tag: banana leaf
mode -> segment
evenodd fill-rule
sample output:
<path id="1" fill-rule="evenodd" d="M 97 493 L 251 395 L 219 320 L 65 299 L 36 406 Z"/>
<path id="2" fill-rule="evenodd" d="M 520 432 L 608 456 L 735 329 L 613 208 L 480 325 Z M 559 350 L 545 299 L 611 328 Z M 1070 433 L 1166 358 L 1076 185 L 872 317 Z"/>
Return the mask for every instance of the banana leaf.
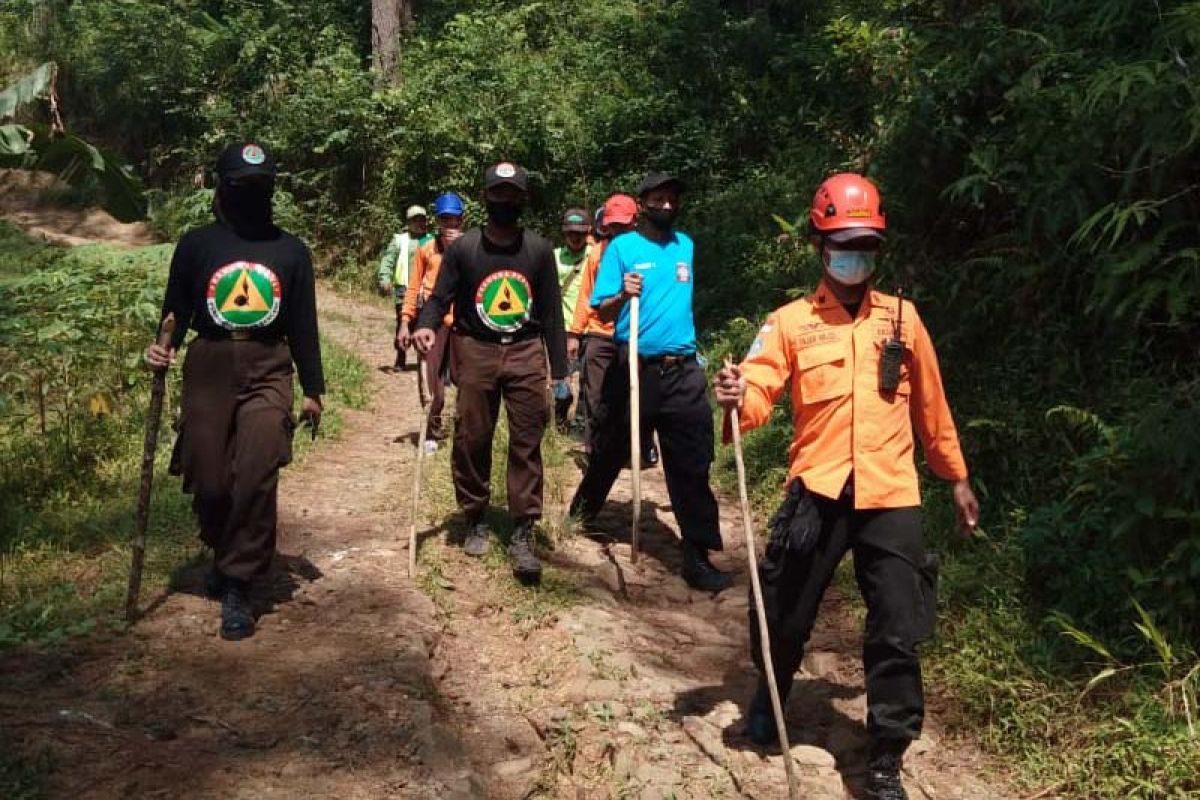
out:
<path id="1" fill-rule="evenodd" d="M 49 126 L 44 124 L 20 125 L 0 125 L 0 167 L 41 170 L 54 173 L 71 186 L 83 186 L 94 180 L 101 188 L 101 206 L 119 221 L 128 222 L 144 219 L 148 207 L 142 182 L 115 154 L 97 147 L 71 134 L 53 135 Z"/>

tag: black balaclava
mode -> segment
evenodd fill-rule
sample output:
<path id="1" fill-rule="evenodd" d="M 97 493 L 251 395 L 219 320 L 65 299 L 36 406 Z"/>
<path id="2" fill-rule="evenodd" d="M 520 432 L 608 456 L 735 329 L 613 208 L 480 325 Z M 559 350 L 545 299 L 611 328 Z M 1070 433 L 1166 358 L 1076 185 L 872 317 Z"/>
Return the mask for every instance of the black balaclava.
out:
<path id="1" fill-rule="evenodd" d="M 485 201 L 488 218 L 498 226 L 502 228 L 508 228 L 515 227 L 524 209 L 524 203 L 509 201 Z"/>
<path id="2" fill-rule="evenodd" d="M 274 189 L 273 182 L 253 181 L 232 181 L 228 179 L 221 179 L 218 183 L 214 200 L 218 217 L 239 232 L 257 233 L 271 228 L 273 224 L 272 198 Z"/>

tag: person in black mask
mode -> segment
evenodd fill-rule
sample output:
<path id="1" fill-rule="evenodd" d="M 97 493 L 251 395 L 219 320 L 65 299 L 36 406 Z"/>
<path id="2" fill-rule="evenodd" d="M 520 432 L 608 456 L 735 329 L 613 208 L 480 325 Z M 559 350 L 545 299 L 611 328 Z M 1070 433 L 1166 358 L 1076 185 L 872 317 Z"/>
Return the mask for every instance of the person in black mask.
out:
<path id="1" fill-rule="evenodd" d="M 260 144 L 245 142 L 227 147 L 218 158 L 214 211 L 217 221 L 183 235 L 173 255 L 162 310 L 163 318 L 173 313 L 177 324 L 170 346 L 150 345 L 144 359 L 155 369 L 172 365 L 189 329 L 196 331 L 183 365 L 182 410 L 179 451 L 184 491 L 192 493 L 202 540 L 214 550 L 213 566 L 205 582 L 206 592 L 222 601 L 220 634 L 233 641 L 253 635 L 256 621 L 249 600 L 249 582 L 267 571 L 275 550 L 278 471 L 291 460 L 293 421 L 293 371 L 297 372 L 304 395 L 300 414 L 315 426 L 319 420 L 325 387 L 318 334 L 314 274 L 309 251 L 302 241 L 273 225 L 272 202 L 276 171 L 272 158 Z"/>
<path id="2" fill-rule="evenodd" d="M 517 579 L 530 583 L 540 581 L 541 565 L 534 550 L 533 527 L 542 515 L 543 475 L 541 443 L 549 417 L 547 359 L 554 380 L 568 375 L 561 294 L 552 246 L 545 238 L 518 226 L 528 195 L 527 171 L 512 162 L 501 162 L 486 170 L 483 197 L 487 211 L 486 225 L 468 231 L 446 250 L 434 289 L 419 313 L 413 340 L 421 353 L 428 353 L 448 310 L 454 310 L 450 350 L 458 393 L 452 455 L 452 471 L 457 500 L 469 523 L 463 550 L 472 557 L 486 554 L 492 533 L 484 518 L 489 503 L 492 441 L 502 399 L 505 405 L 509 427 L 507 489 L 509 509 L 515 525 L 508 552 Z"/>
<path id="3" fill-rule="evenodd" d="M 732 585 L 732 578 L 710 562 L 709 551 L 723 549 L 717 501 L 710 485 L 710 469 L 714 454 L 714 434 L 705 373 L 698 361 L 692 302 L 695 276 L 692 239 L 673 227 L 683 192 L 682 181 L 669 174 L 654 171 L 645 177 L 639 189 L 640 220 L 636 229 L 612 240 L 602 256 L 590 302 L 599 320 L 615 320 L 616 363 L 604 373 L 599 410 L 593 417 L 592 455 L 570 507 L 572 515 L 586 525 L 593 523 L 630 453 L 629 353 L 630 317 L 628 299 L 640 296 L 639 345 L 638 349 L 641 424 L 658 432 L 665 481 L 682 538 L 682 577 L 693 588 L 716 593 Z"/>

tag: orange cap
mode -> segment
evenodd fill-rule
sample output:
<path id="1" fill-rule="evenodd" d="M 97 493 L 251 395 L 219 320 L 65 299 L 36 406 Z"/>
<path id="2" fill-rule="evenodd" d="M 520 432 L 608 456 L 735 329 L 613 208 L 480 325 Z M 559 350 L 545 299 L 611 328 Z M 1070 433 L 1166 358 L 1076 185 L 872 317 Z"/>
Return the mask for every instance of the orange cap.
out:
<path id="1" fill-rule="evenodd" d="M 810 213 L 811 227 L 816 232 L 834 234 L 838 232 L 844 232 L 840 238 L 845 239 L 866 236 L 882 239 L 887 226 L 885 216 L 882 211 L 879 190 L 871 181 L 860 175 L 852 173 L 839 173 L 826 179 L 817 190 L 814 196 Z M 853 230 L 853 235 L 845 236 Z"/>
<path id="2" fill-rule="evenodd" d="M 608 224 L 614 223 L 621 224 L 627 224 L 632 222 L 637 214 L 637 201 L 632 197 L 625 194 L 614 194 L 607 199 L 603 207 L 603 223 Z"/>

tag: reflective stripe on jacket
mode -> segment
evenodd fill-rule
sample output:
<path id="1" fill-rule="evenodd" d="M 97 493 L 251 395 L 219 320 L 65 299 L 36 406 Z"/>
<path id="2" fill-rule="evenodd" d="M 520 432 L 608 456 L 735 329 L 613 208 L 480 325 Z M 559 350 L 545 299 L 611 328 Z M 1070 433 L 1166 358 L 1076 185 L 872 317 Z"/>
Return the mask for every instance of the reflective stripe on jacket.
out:
<path id="1" fill-rule="evenodd" d="M 914 426 L 931 470 L 945 480 L 965 479 L 968 473 L 944 391 L 934 347 L 913 305 L 905 300 L 901 335 L 905 345 L 898 389 L 890 397 L 879 390 L 879 363 L 884 342 L 892 336 L 899 300 L 872 289 L 865 295 L 857 317 L 853 319 L 823 282 L 812 294 L 775 311 L 767 319 L 740 370 L 748 383 L 740 420 L 743 431 L 765 424 L 784 386 L 790 382 L 794 432 L 790 450 L 789 480 L 798 476 L 812 492 L 835 499 L 853 471 L 855 508 L 890 508 L 920 505 L 920 496 L 914 460 Z"/>

